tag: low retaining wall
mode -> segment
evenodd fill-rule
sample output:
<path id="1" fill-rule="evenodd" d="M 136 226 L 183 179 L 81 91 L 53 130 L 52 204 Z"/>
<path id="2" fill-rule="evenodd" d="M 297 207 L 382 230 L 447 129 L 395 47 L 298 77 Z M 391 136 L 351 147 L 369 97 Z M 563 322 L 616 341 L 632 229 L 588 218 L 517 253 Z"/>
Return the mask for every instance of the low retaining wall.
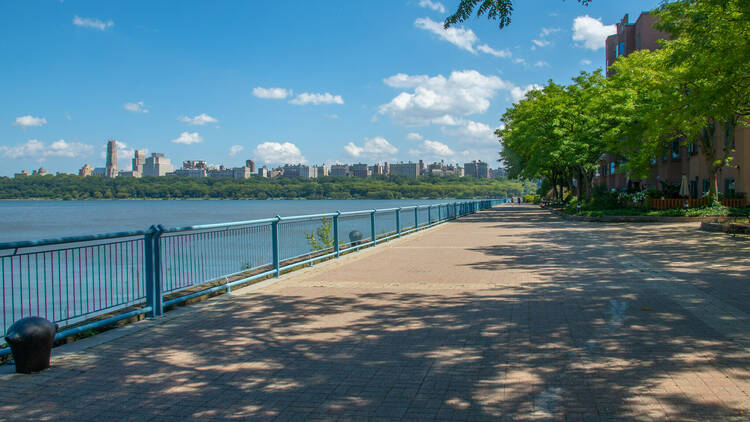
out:
<path id="1" fill-rule="evenodd" d="M 700 229 L 705 231 L 714 232 L 721 232 L 733 234 L 750 234 L 750 224 L 744 223 L 730 223 L 708 222 L 702 222 Z"/>
<path id="2" fill-rule="evenodd" d="M 587 216 L 571 215 L 555 209 L 550 209 L 551 213 L 567 220 L 574 221 L 599 222 L 642 222 L 640 223 L 650 222 L 726 222 L 734 219 L 734 217 L 698 217 L 676 216 Z"/>
<path id="3" fill-rule="evenodd" d="M 649 208 L 658 210 L 683 208 L 686 200 L 690 208 L 702 207 L 705 206 L 710 205 L 709 200 L 705 198 L 699 199 L 673 198 L 660 199 L 652 198 L 648 201 Z M 746 205 L 746 200 L 743 198 L 726 198 L 719 201 L 722 205 L 732 208 L 744 208 Z"/>

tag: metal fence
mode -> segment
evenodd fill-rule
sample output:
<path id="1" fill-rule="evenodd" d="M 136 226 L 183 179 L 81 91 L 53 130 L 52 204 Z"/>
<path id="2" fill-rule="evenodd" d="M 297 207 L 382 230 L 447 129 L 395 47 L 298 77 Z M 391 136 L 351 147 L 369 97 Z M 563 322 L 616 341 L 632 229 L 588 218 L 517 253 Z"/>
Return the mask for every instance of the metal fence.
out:
<path id="1" fill-rule="evenodd" d="M 257 279 L 281 274 L 296 267 L 335 257 L 493 206 L 504 201 L 494 200 L 478 200 L 419 206 L 273 218 L 240 222 L 169 228 L 153 225 L 147 230 L 0 244 L 0 267 L 2 296 L 0 328 L 4 334 L 14 321 L 27 316 L 42 316 L 64 328 L 56 337 L 64 337 L 141 314 L 158 318 L 165 307 L 216 291 L 230 291 L 232 287 Z M 8 349 L 1 349 L 0 356 L 9 353 Z"/>

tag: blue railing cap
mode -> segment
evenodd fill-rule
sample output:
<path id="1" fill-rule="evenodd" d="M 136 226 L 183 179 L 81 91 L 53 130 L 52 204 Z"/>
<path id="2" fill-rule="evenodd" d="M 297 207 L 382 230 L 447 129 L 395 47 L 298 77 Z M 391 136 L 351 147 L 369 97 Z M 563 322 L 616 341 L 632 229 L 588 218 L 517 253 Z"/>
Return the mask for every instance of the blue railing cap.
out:
<path id="1" fill-rule="evenodd" d="M 137 231 L 130 231 L 107 233 L 90 235 L 74 236 L 44 239 L 32 241 L 23 241 L 0 243 L 0 250 L 14 249 L 30 247 L 34 247 L 67 243 L 71 243 L 91 241 L 127 237 L 146 235 L 147 231 L 139 230 Z"/>

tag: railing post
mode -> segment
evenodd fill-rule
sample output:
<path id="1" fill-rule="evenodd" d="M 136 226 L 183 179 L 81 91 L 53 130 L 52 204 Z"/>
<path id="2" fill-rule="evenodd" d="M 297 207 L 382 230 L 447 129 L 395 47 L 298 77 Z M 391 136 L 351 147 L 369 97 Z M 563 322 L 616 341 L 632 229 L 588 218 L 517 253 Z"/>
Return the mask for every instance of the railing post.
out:
<path id="1" fill-rule="evenodd" d="M 432 220 L 431 211 L 432 205 L 429 205 L 428 208 L 428 226 L 429 228 L 432 224 Z"/>
<path id="2" fill-rule="evenodd" d="M 334 244 L 334 248 L 335 254 L 337 258 L 340 257 L 339 236 L 339 231 L 338 220 L 341 213 L 340 211 L 337 211 L 337 214 L 333 216 L 333 226 Z"/>
<path id="3" fill-rule="evenodd" d="M 401 222 L 400 220 L 401 208 L 399 207 L 396 212 L 396 220 L 397 236 L 400 237 L 401 237 Z"/>
<path id="4" fill-rule="evenodd" d="M 437 212 L 438 210 L 438 214 L 437 219 L 438 225 L 441 221 L 441 205 L 438 205 Z"/>
<path id="5" fill-rule="evenodd" d="M 418 231 L 419 224 L 418 217 L 418 207 L 415 207 L 414 212 L 415 227 L 415 231 Z"/>
<path id="6" fill-rule="evenodd" d="M 160 277 L 160 238 L 163 232 L 161 226 L 151 226 L 148 233 L 144 235 L 144 247 L 146 279 L 146 303 L 151 309 L 150 318 L 157 318 L 163 314 L 163 302 L 162 289 Z"/>
<path id="7" fill-rule="evenodd" d="M 375 222 L 375 210 L 373 209 L 370 214 L 371 235 L 371 237 L 372 245 L 375 246 L 376 244 Z"/>
<path id="8" fill-rule="evenodd" d="M 273 262 L 273 266 L 275 273 L 275 277 L 279 279 L 280 275 L 279 247 L 278 224 L 281 219 L 281 217 L 277 215 L 276 220 L 272 221 L 272 248 Z"/>

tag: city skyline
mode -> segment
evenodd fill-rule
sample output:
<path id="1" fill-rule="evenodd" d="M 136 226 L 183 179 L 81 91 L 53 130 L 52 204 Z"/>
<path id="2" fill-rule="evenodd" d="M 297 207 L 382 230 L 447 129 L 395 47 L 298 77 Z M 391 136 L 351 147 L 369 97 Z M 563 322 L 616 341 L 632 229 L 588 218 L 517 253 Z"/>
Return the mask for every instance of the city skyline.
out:
<path id="1" fill-rule="evenodd" d="M 0 54 L 6 66 L 0 70 L 0 87 L 6 99 L 0 106 L 0 156 L 6 164 L 0 174 L 7 177 L 21 170 L 41 167 L 73 174 L 85 163 L 105 162 L 104 139 L 118 138 L 120 168 L 127 169 L 135 149 L 164 153 L 176 163 L 202 156 L 213 165 L 239 166 L 248 156 L 269 167 L 287 162 L 313 163 L 407 161 L 412 160 L 464 162 L 479 159 L 494 164 L 500 148 L 494 133 L 504 110 L 531 88 L 551 78 L 563 83 L 580 71 L 602 67 L 604 40 L 620 17 L 656 7 L 658 0 L 636 0 L 625 6 L 593 2 L 589 8 L 573 2 L 545 3 L 539 0 L 517 5 L 513 25 L 499 32 L 494 23 L 475 19 L 446 32 L 440 28 L 443 18 L 455 8 L 455 2 L 412 1 L 390 5 L 333 2 L 322 5 L 297 5 L 291 15 L 284 4 L 222 3 L 213 6 L 195 2 L 155 6 L 145 2 L 113 3 L 88 2 L 70 3 L 3 3 L 0 10 L 9 23 L 0 30 L 8 45 Z M 208 30 L 193 32 L 191 22 L 201 22 Z M 244 23 L 257 14 L 264 17 L 250 25 Z"/>

